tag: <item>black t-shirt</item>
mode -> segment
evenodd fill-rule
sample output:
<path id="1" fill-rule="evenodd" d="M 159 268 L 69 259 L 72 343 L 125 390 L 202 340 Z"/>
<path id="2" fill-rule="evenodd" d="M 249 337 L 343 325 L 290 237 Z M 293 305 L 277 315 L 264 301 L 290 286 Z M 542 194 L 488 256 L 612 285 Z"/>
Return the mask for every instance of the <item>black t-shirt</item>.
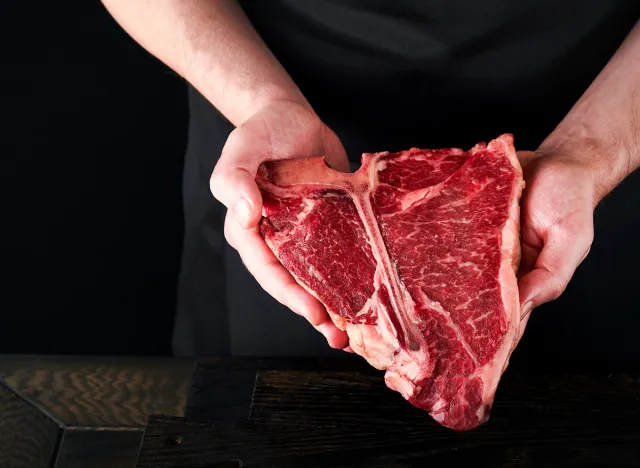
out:
<path id="1" fill-rule="evenodd" d="M 405 149 L 411 147 L 468 147 L 506 132 L 514 133 L 517 149 L 534 149 L 552 131 L 615 52 L 640 15 L 639 1 L 443 0 L 245 0 L 240 2 L 260 34 L 303 92 L 319 115 L 339 135 L 352 161 L 358 161 L 362 152 Z M 209 354 L 316 355 L 330 352 L 322 337 L 306 323 L 266 295 L 245 270 L 234 251 L 224 243 L 223 226 L 224 208 L 209 195 L 208 180 L 232 126 L 194 89 L 190 90 L 191 121 L 184 176 L 185 241 L 174 344 L 178 355 Z M 640 217 L 614 195 L 608 202 L 609 209 L 602 214 L 609 226 L 596 226 L 596 242 L 589 257 L 562 299 L 535 312 L 521 347 L 540 357 L 539 344 L 549 356 L 560 350 L 580 356 L 586 353 L 640 356 L 640 349 L 628 327 L 637 330 L 640 320 L 625 310 L 636 306 L 619 267 L 628 257 L 631 248 L 639 259 L 640 251 L 630 233 L 640 234 Z M 618 191 L 639 200 L 640 194 L 628 182 Z M 616 250 L 605 238 L 622 241 L 625 232 L 629 242 Z M 605 332 L 613 338 L 602 343 Z"/>

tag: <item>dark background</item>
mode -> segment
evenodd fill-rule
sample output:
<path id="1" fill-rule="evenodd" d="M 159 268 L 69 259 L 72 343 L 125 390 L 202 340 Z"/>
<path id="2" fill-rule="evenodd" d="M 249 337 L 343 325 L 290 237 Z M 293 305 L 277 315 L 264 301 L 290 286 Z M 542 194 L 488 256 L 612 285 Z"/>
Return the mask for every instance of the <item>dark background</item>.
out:
<path id="1" fill-rule="evenodd" d="M 177 278 L 182 242 L 181 178 L 188 123 L 186 87 L 182 80 L 128 37 L 97 1 L 54 2 L 5 0 L 0 6 L 3 51 L 0 78 L 0 141 L 2 188 L 0 323 L 0 353 L 170 354 Z M 537 310 L 512 361 L 521 366 L 577 361 L 613 365 L 625 361 L 640 363 L 638 285 L 637 262 L 640 257 L 640 172 L 633 173 L 596 211 L 596 238 L 591 252 L 562 298 Z"/>
<path id="2" fill-rule="evenodd" d="M 130 39 L 97 1 L 44 2 L 4 0 L 0 5 L 3 40 L 0 80 L 3 207 L 1 270 L 3 274 L 0 308 L 0 353 L 170 354 L 176 286 L 182 239 L 181 177 L 188 119 L 185 86 L 181 79 Z"/>

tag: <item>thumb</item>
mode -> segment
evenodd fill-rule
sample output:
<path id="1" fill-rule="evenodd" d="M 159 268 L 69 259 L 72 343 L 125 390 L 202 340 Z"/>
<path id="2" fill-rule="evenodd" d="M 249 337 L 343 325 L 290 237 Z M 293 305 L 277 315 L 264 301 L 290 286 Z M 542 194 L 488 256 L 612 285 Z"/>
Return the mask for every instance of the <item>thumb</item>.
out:
<path id="1" fill-rule="evenodd" d="M 565 231 L 558 231 L 550 233 L 547 240 L 534 265 L 533 269 L 522 276 L 519 282 L 520 303 L 522 304 L 522 318 L 526 317 L 532 309 L 540 305 L 558 298 L 564 291 L 577 268 L 587 255 L 590 249 L 593 234 L 590 230 L 584 229 L 572 234 Z"/>
<path id="2" fill-rule="evenodd" d="M 246 131 L 245 127 L 239 127 L 231 132 L 224 147 L 220 158 L 214 170 L 210 180 L 210 188 L 213 196 L 226 206 L 241 227 L 246 229 L 257 224 L 260 220 L 262 208 L 262 198 L 255 180 L 258 169 L 263 159 L 264 148 L 259 145 L 255 138 L 245 135 Z"/>

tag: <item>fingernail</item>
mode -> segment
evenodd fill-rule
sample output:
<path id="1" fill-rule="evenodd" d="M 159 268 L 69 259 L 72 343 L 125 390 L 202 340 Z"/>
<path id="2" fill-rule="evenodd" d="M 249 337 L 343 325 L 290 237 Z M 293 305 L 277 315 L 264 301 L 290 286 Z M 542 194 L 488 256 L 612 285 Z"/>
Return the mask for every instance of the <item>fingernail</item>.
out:
<path id="1" fill-rule="evenodd" d="M 533 309 L 533 305 L 532 301 L 529 301 L 523 305 L 521 315 L 521 320 L 525 318 L 531 311 Z"/>
<path id="2" fill-rule="evenodd" d="M 247 200 L 241 199 L 235 204 L 234 209 L 235 215 L 240 224 L 244 227 L 246 227 L 249 218 L 250 210 L 250 205 Z"/>

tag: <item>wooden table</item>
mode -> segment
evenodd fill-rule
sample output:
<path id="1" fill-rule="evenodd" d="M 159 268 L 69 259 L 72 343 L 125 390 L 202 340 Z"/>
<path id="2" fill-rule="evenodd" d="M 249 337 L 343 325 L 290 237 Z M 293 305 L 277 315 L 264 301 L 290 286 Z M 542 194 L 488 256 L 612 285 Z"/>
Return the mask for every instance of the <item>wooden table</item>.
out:
<path id="1" fill-rule="evenodd" d="M 356 467 L 379 468 L 460 466 L 501 467 L 640 467 L 640 379 L 637 374 L 611 373 L 606 370 L 572 373 L 516 368 L 506 373 L 500 386 L 490 422 L 469 433 L 457 433 L 438 425 L 425 413 L 412 407 L 396 393 L 386 389 L 380 374 L 356 358 L 338 361 L 307 360 L 218 359 L 201 361 L 193 376 L 185 417 L 153 416 L 148 423 L 138 461 L 138 468 L 235 467 Z"/>
<path id="2" fill-rule="evenodd" d="M 189 380 L 194 368 L 194 362 L 172 359 L 46 357 L 18 356 L 0 356 L 0 468 L 134 468 L 147 419 L 153 414 L 184 415 Z"/>
<path id="3" fill-rule="evenodd" d="M 174 360 L 123 360 L 106 363 L 99 360 L 32 360 L 0 365 L 0 375 L 6 375 L 0 393 L 0 467 L 79 466 L 143 468 L 308 467 L 356 467 L 379 468 L 459 466 L 503 467 L 640 467 L 640 378 L 636 372 L 568 372 L 511 368 L 503 378 L 489 423 L 469 433 L 457 433 L 437 425 L 430 417 L 385 388 L 381 375 L 357 358 L 340 360 L 222 358 L 200 360 L 194 371 L 190 362 Z M 6 463 L 8 453 L 21 455 L 25 461 Z"/>

